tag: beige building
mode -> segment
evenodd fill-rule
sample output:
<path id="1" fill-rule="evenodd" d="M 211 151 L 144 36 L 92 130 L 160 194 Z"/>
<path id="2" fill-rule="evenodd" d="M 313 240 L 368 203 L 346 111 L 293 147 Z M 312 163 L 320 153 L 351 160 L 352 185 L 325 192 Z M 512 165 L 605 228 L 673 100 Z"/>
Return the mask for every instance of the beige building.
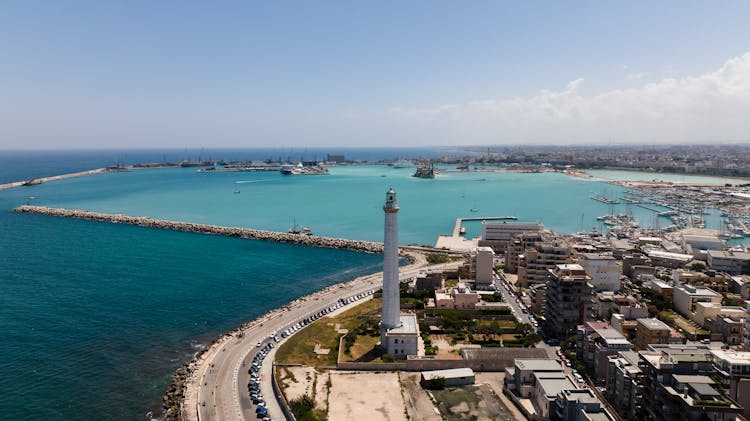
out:
<path id="1" fill-rule="evenodd" d="M 649 344 L 666 344 L 671 343 L 671 328 L 663 322 L 655 318 L 641 318 L 636 320 L 636 333 L 634 345 L 635 345 L 635 350 L 643 350 L 647 349 Z"/>
<path id="2" fill-rule="evenodd" d="M 485 221 L 482 225 L 482 235 L 478 245 L 483 246 L 492 247 L 495 252 L 500 253 L 505 253 L 509 244 L 516 235 L 526 232 L 539 232 L 544 230 L 544 224 L 533 222 L 519 222 L 497 221 Z"/>
<path id="3" fill-rule="evenodd" d="M 568 245 L 560 242 L 547 242 L 535 244 L 532 248 L 526 249 L 523 255 L 519 255 L 518 282 L 522 287 L 528 287 L 535 284 L 541 284 L 547 282 L 548 271 L 554 268 L 558 265 L 572 262 L 572 250 Z"/>

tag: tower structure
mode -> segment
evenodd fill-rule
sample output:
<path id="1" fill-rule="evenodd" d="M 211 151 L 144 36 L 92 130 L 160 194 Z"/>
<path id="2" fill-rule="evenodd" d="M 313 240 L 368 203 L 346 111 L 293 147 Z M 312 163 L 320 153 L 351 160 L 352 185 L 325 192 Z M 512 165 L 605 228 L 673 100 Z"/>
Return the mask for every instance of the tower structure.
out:
<path id="1" fill-rule="evenodd" d="M 398 265 L 398 225 L 397 214 L 399 210 L 399 206 L 396 198 L 396 193 L 391 187 L 386 194 L 386 199 L 383 208 L 385 214 L 384 235 L 383 291 L 382 300 L 383 304 L 382 313 L 381 328 L 383 338 L 387 330 L 401 326 L 400 315 L 400 299 Z M 385 344 L 385 341 L 380 342 Z"/>
<path id="2" fill-rule="evenodd" d="M 397 232 L 398 228 L 397 217 L 399 207 L 394 189 L 390 188 L 386 194 L 386 199 L 383 208 L 385 214 L 384 237 L 383 293 L 382 298 L 381 346 L 386 353 L 398 358 L 405 358 L 409 355 L 418 355 L 419 332 L 418 321 L 415 313 L 401 314 L 400 309 L 400 287 L 398 267 L 398 239 Z"/>

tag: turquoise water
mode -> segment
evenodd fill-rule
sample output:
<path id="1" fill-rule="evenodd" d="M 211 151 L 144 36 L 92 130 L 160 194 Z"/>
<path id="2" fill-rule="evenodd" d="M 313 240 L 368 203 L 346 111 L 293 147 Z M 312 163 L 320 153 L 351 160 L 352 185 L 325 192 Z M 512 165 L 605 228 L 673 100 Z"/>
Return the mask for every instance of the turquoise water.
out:
<path id="1" fill-rule="evenodd" d="M 326 249 L 313 248 L 93 222 L 9 213 L 22 190 L 0 192 L 0 336 L 0 418 L 10 420 L 124 420 L 145 419 L 148 410 L 158 407 L 175 368 L 189 360 L 200 345 L 212 341 L 219 334 L 291 300 L 337 282 L 379 270 L 382 256 Z M 63 191 L 67 188 L 50 184 L 48 188 Z"/>
<path id="2" fill-rule="evenodd" d="M 631 212 L 645 227 L 655 224 L 654 212 L 632 205 L 608 205 L 589 199 L 593 193 L 614 197 L 621 197 L 624 189 L 589 180 L 569 177 L 558 173 L 444 174 L 433 180 L 411 178 L 412 170 L 374 166 L 332 167 L 328 176 L 284 176 L 278 173 L 199 173 L 194 169 L 177 168 L 113 173 L 67 180 L 26 188 L 23 192 L 36 196 L 36 204 L 195 222 L 286 231 L 294 222 L 311 227 L 315 234 L 376 241 L 382 240 L 382 203 L 385 191 L 391 186 L 396 189 L 401 208 L 399 234 L 401 244 L 434 244 L 439 233 L 450 233 L 456 217 L 515 216 L 524 221 L 541 221 L 548 228 L 561 233 L 568 233 L 600 227 L 596 217 L 611 212 Z M 480 234 L 481 223 L 468 225 L 470 236 Z M 718 228 L 718 219 L 709 221 L 709 228 Z M 25 197 L 18 197 L 19 204 L 24 202 Z M 663 227 L 669 220 L 660 221 Z"/>

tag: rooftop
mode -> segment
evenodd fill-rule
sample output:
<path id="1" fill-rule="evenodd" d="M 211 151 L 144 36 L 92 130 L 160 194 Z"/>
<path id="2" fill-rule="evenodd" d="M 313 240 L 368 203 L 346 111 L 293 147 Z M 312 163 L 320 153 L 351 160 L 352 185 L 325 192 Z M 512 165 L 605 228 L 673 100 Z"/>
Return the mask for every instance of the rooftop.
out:
<path id="1" fill-rule="evenodd" d="M 401 326 L 388 330 L 387 334 L 411 334 L 418 335 L 418 327 L 417 318 L 415 314 L 408 313 L 410 314 L 401 314 L 400 316 Z"/>
<path id="2" fill-rule="evenodd" d="M 566 390 L 577 389 L 577 387 L 567 378 L 546 378 L 538 379 L 538 383 L 544 391 L 547 397 L 553 399 L 560 393 Z"/>
<path id="3" fill-rule="evenodd" d="M 721 295 L 709 288 L 693 286 L 691 285 L 683 285 L 683 286 L 675 288 L 675 291 L 681 291 L 688 295 L 693 296 L 704 296 L 717 297 L 721 297 Z"/>
<path id="4" fill-rule="evenodd" d="M 519 369 L 537 371 L 561 371 L 562 367 L 560 363 L 556 360 L 547 358 L 545 359 L 516 359 L 515 364 Z"/>
<path id="5" fill-rule="evenodd" d="M 616 259 L 612 256 L 608 255 L 603 255 L 595 253 L 583 253 L 578 256 L 580 256 L 587 260 L 609 260 L 613 261 Z"/>
<path id="6" fill-rule="evenodd" d="M 719 359 L 733 365 L 750 365 L 750 351 L 742 351 L 720 350 L 711 350 L 711 354 L 717 359 Z"/>
<path id="7" fill-rule="evenodd" d="M 663 322 L 655 318 L 641 318 L 637 319 L 638 323 L 643 325 L 650 330 L 671 330 L 671 328 Z"/>
<path id="8" fill-rule="evenodd" d="M 429 371 L 425 371 L 421 373 L 424 378 L 428 380 L 439 377 L 448 378 L 455 378 L 470 377 L 474 376 L 474 371 L 470 368 L 457 368 L 453 369 L 449 369 Z"/>

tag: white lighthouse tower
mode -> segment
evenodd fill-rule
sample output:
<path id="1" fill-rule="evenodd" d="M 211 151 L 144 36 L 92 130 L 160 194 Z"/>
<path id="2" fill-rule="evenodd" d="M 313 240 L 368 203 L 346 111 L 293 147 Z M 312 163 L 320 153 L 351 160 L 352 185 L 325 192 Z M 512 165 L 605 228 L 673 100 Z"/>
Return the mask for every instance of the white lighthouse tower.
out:
<path id="1" fill-rule="evenodd" d="M 383 293 L 382 298 L 381 345 L 385 352 L 399 358 L 404 358 L 408 355 L 416 355 L 418 351 L 418 342 L 419 332 L 416 314 L 400 314 L 400 303 L 398 253 L 398 226 L 397 215 L 399 208 L 394 189 L 390 188 L 386 194 L 386 199 L 383 208 L 385 214 L 384 235 Z"/>
<path id="2" fill-rule="evenodd" d="M 398 225 L 397 214 L 399 207 L 394 189 L 390 188 L 386 194 L 386 199 L 383 208 L 385 214 L 384 235 L 383 292 L 382 298 L 383 302 L 381 329 L 383 333 L 383 338 L 386 331 L 400 326 L 400 299 L 398 265 Z M 385 344 L 385 340 L 381 343 Z"/>

